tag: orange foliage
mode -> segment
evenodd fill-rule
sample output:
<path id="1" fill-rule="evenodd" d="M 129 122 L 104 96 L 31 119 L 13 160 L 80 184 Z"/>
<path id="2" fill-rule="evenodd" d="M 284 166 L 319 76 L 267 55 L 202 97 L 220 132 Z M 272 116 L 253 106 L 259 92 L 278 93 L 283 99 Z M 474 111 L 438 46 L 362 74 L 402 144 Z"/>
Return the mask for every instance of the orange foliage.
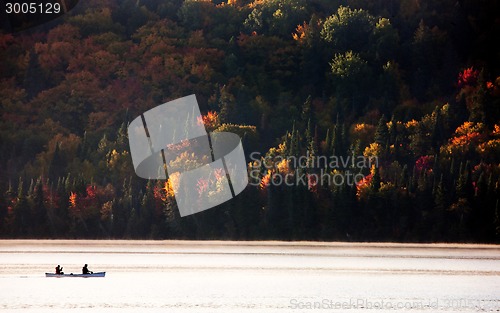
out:
<path id="1" fill-rule="evenodd" d="M 176 190 L 179 186 L 179 178 L 180 174 L 177 172 L 172 174 L 171 174 L 164 184 L 163 190 L 165 194 L 165 199 L 163 200 L 166 200 L 166 198 L 173 198 L 175 194 L 174 195 L 174 190 Z"/>
<path id="2" fill-rule="evenodd" d="M 484 128 L 484 124 L 480 123 L 476 123 L 468 121 L 466 122 L 465 122 L 460 126 L 456 129 L 455 134 L 458 135 L 465 135 L 470 134 L 476 132 L 482 132 Z"/>
<path id="3" fill-rule="evenodd" d="M 70 207 L 72 208 L 76 208 L 77 204 L 77 194 L 73 192 L 71 192 L 69 198 Z"/>
<path id="4" fill-rule="evenodd" d="M 308 30 L 309 26 L 305 21 L 303 24 L 304 25 L 298 25 L 294 33 L 292 33 L 292 36 L 295 41 L 302 41 L 305 37 Z"/>
<path id="5" fill-rule="evenodd" d="M 451 144 L 455 146 L 467 146 L 473 142 L 477 141 L 477 140 L 480 136 L 480 134 L 476 132 L 474 132 L 461 136 L 452 138 L 451 140 Z"/>
<path id="6" fill-rule="evenodd" d="M 370 174 L 366 176 L 356 184 L 357 193 L 356 191 L 356 193 L 359 198 L 363 197 L 364 194 L 369 190 L 373 176 L 374 175 Z"/>
<path id="7" fill-rule="evenodd" d="M 467 121 L 458 127 L 455 132 L 455 136 L 449 140 L 449 143 L 441 148 L 442 151 L 451 154 L 463 154 L 482 143 L 486 137 L 484 131 L 485 127 L 484 124 Z"/>
<path id="8" fill-rule="evenodd" d="M 406 123 L 405 124 L 405 128 L 406 128 L 410 130 L 414 130 L 417 126 L 418 128 L 419 122 L 413 119 L 414 120 L 409 121 Z"/>
<path id="9" fill-rule="evenodd" d="M 220 125 L 220 121 L 218 113 L 214 111 L 209 111 L 207 114 L 197 118 L 197 122 L 199 126 L 200 125 L 203 124 L 208 131 L 212 131 L 219 127 Z"/>
<path id="10" fill-rule="evenodd" d="M 270 184 L 271 179 L 271 175 L 272 175 L 270 170 L 268 170 L 266 174 L 266 175 L 263 176 L 259 185 L 259 188 L 262 190 L 267 188 Z"/>
<path id="11" fill-rule="evenodd" d="M 494 125 L 494 129 L 492 133 L 493 136 L 500 136 L 500 125 L 496 124 Z"/>

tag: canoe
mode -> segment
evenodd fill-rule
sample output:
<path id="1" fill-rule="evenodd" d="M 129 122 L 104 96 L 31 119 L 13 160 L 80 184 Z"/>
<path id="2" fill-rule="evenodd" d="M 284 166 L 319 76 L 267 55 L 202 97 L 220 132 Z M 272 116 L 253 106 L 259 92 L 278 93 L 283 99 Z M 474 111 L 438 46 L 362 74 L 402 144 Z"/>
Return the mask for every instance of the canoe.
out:
<path id="1" fill-rule="evenodd" d="M 96 272 L 92 274 L 72 274 L 74 273 L 66 274 L 61 274 L 49 273 L 45 273 L 45 276 L 48 277 L 86 277 L 84 278 L 91 277 L 105 277 L 106 272 Z"/>

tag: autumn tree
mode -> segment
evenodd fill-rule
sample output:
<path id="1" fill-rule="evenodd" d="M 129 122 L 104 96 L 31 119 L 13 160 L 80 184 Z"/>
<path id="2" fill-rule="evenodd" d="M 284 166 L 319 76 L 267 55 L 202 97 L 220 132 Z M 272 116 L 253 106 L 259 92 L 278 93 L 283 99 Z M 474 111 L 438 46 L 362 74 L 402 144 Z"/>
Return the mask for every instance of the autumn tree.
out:
<path id="1" fill-rule="evenodd" d="M 364 52 L 368 49 L 370 41 L 369 39 L 373 32 L 375 20 L 366 10 L 360 9 L 351 9 L 348 7 L 340 6 L 336 13 L 327 18 L 323 24 L 321 35 L 322 39 L 331 45 L 331 50 L 335 53 L 343 53 L 349 51 L 356 53 Z"/>
<path id="2" fill-rule="evenodd" d="M 253 8 L 244 23 L 247 30 L 259 33 L 289 37 L 295 28 L 306 20 L 308 11 L 307 1 L 301 0 L 270 0 L 265 2 L 256 1 L 252 4 Z"/>

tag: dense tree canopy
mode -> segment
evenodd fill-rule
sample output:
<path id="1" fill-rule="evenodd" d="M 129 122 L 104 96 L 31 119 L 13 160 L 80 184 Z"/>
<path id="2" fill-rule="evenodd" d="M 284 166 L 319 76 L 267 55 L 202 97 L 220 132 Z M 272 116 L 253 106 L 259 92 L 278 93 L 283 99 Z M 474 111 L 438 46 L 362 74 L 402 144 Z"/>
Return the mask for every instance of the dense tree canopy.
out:
<path id="1" fill-rule="evenodd" d="M 165 0 L 108 0 L 104 1 L 83 1 L 66 15 L 51 22 L 20 32 L 0 30 L 0 236 L 11 238 L 43 237 L 58 238 L 143 238 L 359 240 L 493 242 L 500 241 L 500 53 L 493 43 L 498 41 L 498 3 L 493 1 L 413 0 L 370 1 L 366 0 L 329 1 L 325 0 Z M 168 180 L 148 181 L 138 178 L 133 171 L 126 129 L 132 118 L 161 103 L 195 93 L 208 131 L 230 131 L 241 136 L 247 159 L 251 185 L 233 200 L 199 214 L 180 218 L 173 191 L 179 177 L 171 175 Z M 195 188 L 202 194 L 207 184 L 200 180 Z M 182 155 L 172 162 L 184 162 L 188 156 Z M 354 183 L 346 181 L 350 177 L 360 178 Z"/>

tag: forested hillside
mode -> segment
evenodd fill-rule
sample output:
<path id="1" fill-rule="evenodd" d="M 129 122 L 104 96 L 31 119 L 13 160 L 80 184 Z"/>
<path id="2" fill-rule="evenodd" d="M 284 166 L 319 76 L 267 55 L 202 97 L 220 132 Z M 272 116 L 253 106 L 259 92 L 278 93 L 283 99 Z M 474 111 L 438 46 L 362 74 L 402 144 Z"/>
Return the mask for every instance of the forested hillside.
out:
<path id="1" fill-rule="evenodd" d="M 434 242 L 500 242 L 500 52 L 497 45 L 500 34 L 499 5 L 497 1 L 449 0 L 239 0 L 217 1 L 195 0 L 84 0 L 64 16 L 43 25 L 20 32 L 0 31 L 0 236 L 8 238 L 46 238 L 257 239 Z M 165 102 L 195 93 L 208 131 L 231 131 L 241 136 L 249 167 L 251 185 L 233 200 L 204 212 L 180 218 L 172 191 L 172 180 L 146 181 L 134 174 L 127 136 L 127 124 L 143 112 Z M 360 157 L 378 160 L 368 166 L 323 164 L 321 168 L 309 165 L 316 159 L 334 156 L 341 159 Z M 320 172 L 332 175 L 361 174 L 364 178 L 356 183 L 325 184 Z M 278 178 L 291 177 L 295 184 L 276 184 Z M 289 161 L 303 156 L 306 167 Z"/>

